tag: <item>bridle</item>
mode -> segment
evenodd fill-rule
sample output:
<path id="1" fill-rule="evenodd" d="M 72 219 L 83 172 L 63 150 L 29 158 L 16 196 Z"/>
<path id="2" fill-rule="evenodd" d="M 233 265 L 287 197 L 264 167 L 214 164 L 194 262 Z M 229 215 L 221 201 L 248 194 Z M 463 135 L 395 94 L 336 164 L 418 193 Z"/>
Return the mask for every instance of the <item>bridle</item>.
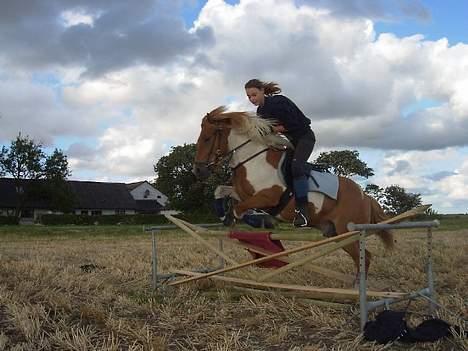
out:
<path id="1" fill-rule="evenodd" d="M 224 155 L 222 155 L 221 146 L 221 134 L 225 127 L 223 127 L 220 121 L 213 120 L 209 114 L 206 115 L 208 122 L 215 124 L 215 130 L 212 136 L 208 138 L 214 138 L 213 144 L 212 142 L 206 161 L 199 161 L 195 163 L 200 164 L 206 165 L 207 169 L 217 165 L 222 162 L 229 162 L 232 158 L 236 151 L 240 149 L 251 142 L 251 139 L 249 139 L 239 145 L 235 147 Z M 248 162 L 257 156 L 269 150 L 268 146 L 265 149 L 263 149 L 232 167 L 231 166 L 231 170 L 234 171 L 238 168 L 244 164 Z M 209 161 L 214 153 L 213 161 Z"/>

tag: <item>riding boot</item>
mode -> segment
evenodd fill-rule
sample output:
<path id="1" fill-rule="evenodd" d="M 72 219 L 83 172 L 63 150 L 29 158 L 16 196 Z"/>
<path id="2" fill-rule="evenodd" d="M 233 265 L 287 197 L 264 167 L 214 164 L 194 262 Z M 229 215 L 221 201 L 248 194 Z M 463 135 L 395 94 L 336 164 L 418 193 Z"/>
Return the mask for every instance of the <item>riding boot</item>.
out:
<path id="1" fill-rule="evenodd" d="M 294 180 L 295 200 L 296 204 L 295 215 L 293 223 L 295 227 L 306 227 L 310 226 L 310 222 L 308 206 L 308 196 L 307 198 L 308 190 L 308 182 L 306 176 L 302 177 L 296 178 Z"/>

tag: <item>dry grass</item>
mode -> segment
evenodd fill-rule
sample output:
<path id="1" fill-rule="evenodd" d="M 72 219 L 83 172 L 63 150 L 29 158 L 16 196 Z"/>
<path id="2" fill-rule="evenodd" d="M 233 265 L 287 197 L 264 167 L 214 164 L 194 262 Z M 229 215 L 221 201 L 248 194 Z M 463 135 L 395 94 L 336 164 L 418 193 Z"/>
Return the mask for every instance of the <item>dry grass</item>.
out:
<path id="1" fill-rule="evenodd" d="M 464 335 L 430 344 L 395 344 L 385 346 L 364 342 L 359 332 L 359 310 L 357 305 L 343 308 L 329 308 L 278 294 L 252 294 L 247 290 L 236 290 L 229 286 L 207 280 L 166 290 L 156 295 L 150 291 L 151 257 L 151 241 L 148 235 L 80 237 L 65 235 L 52 239 L 46 236 L 6 235 L 6 229 L 1 229 L 8 240 L 0 239 L 0 350 L 271 350 L 338 350 L 466 350 L 468 345 Z M 459 230 L 450 232 L 438 231 L 434 234 L 434 266 L 438 302 L 450 310 L 467 319 L 467 258 L 468 230 Z M 422 257 L 425 249 L 423 234 L 414 233 L 398 235 L 397 252 L 385 253 L 376 238 L 368 241 L 374 257 L 369 280 L 388 284 L 392 290 L 417 289 L 424 278 Z M 159 267 L 162 271 L 178 268 L 196 268 L 218 265 L 217 258 L 187 236 L 173 232 L 162 235 L 158 240 L 160 254 Z M 301 270 L 294 270 L 277 278 L 278 282 L 326 287 L 346 287 L 341 283 L 313 273 L 305 267 Z M 333 267 L 345 273 L 353 273 L 351 261 L 344 252 L 340 251 L 320 260 L 318 264 L 327 267 Z M 428 305 L 421 301 L 410 304 L 410 324 L 418 324 L 422 319 Z M 247 254 L 226 244 L 225 251 L 240 261 L 248 258 Z M 440 317 L 452 324 L 460 323 L 453 315 L 441 310 Z M 259 272 L 253 267 L 250 272 Z"/>

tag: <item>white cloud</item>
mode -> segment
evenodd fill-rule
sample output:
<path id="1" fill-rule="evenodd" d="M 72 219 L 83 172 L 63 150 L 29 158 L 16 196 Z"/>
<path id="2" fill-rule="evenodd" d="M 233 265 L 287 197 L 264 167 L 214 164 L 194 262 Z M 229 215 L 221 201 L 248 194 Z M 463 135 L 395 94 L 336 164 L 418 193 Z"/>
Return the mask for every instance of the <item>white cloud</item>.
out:
<path id="1" fill-rule="evenodd" d="M 93 15 L 85 12 L 84 9 L 77 9 L 73 10 L 67 10 L 62 12 L 60 16 L 63 22 L 64 26 L 69 27 L 77 25 L 82 24 L 93 26 L 95 17 L 97 17 L 97 15 Z"/>
<path id="2" fill-rule="evenodd" d="M 445 178 L 440 182 L 441 191 L 445 193 L 448 199 L 457 200 L 466 200 L 468 197 L 468 158 L 467 156 L 459 168 L 454 170 L 456 174 Z"/>
<path id="3" fill-rule="evenodd" d="M 456 202 L 466 194 L 466 173 L 462 167 L 454 174 L 435 181 L 427 178 L 427 174 L 454 170 L 434 165 L 434 160 L 461 159 L 461 154 L 457 150 L 467 145 L 468 125 L 468 45 L 461 43 L 451 47 L 445 38 L 434 41 L 427 40 L 421 35 L 400 38 L 390 33 L 376 35 L 371 18 L 381 18 L 381 8 L 363 11 L 364 2 L 353 2 L 344 7 L 335 1 L 327 1 L 328 7 L 314 8 L 315 1 L 271 0 L 242 0 L 238 5 L 230 5 L 220 0 L 208 0 L 191 30 L 184 28 L 174 11 L 175 5 L 168 5 L 169 27 L 155 22 L 160 14 L 140 28 L 126 17 L 126 9 L 142 21 L 163 6 L 150 9 L 146 3 L 133 8 L 119 0 L 107 5 L 91 2 L 81 10 L 73 3 L 53 11 L 40 5 L 25 14 L 25 20 L 44 20 L 43 30 L 50 29 L 52 48 L 41 41 L 26 45 L 37 36 L 38 27 L 32 33 L 29 27 L 3 21 L 16 36 L 0 38 L 0 44 L 11 49 L 0 52 L 0 75 L 1 141 L 11 140 L 20 130 L 51 145 L 59 137 L 94 139 L 94 143 L 76 142 L 69 147 L 71 165 L 75 168 L 74 174 L 93 172 L 98 177 L 121 179 L 150 178 L 154 175 L 152 166 L 171 146 L 196 141 L 202 116 L 219 105 L 227 104 L 233 109 L 253 109 L 244 96 L 243 85 L 250 78 L 279 81 L 285 94 L 291 97 L 311 119 L 318 141 L 316 150 L 367 148 L 388 151 L 376 181 L 380 185 L 399 184 L 410 189 L 422 189 L 442 203 L 441 188 L 448 194 L 446 198 Z M 437 106 L 426 107 L 422 104 L 404 116 L 402 110 L 425 100 L 435 101 Z M 37 82 L 33 79 L 38 72 L 53 77 L 57 82 Z M 120 30 L 136 42 L 121 39 L 113 35 Z M 64 19 L 68 28 L 53 26 L 60 18 Z M 12 0 L 10 6 L 19 17 L 22 12 Z M 84 51 L 78 51 L 83 42 L 90 46 Z M 429 170 L 424 159 L 436 169 Z"/>
<path id="4" fill-rule="evenodd" d="M 393 185 L 398 185 L 404 187 L 408 192 L 421 193 L 423 203 L 432 203 L 434 209 L 439 211 L 466 212 L 463 208 L 463 201 L 465 201 L 465 208 L 468 208 L 466 204 L 466 199 L 468 195 L 468 156 L 465 151 L 451 148 L 443 150 L 399 152 L 391 152 L 384 155 L 382 160 L 373 167 L 377 174 L 370 181 L 382 187 Z"/>

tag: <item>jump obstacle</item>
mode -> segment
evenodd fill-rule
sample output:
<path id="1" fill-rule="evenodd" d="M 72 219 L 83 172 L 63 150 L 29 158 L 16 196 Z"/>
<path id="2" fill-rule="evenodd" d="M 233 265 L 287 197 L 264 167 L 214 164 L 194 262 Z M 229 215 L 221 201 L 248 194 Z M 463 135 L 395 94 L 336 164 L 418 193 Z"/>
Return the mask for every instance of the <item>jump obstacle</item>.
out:
<path id="1" fill-rule="evenodd" d="M 220 264 L 216 268 L 197 271 L 174 269 L 168 274 L 157 274 L 157 248 L 156 233 L 159 228 L 151 227 L 144 230 L 152 232 L 152 287 L 155 291 L 158 287 L 175 286 L 207 278 L 218 280 L 240 287 L 259 290 L 274 290 L 322 301 L 328 301 L 332 304 L 337 303 L 359 302 L 361 331 L 368 319 L 368 312 L 383 306 L 387 309 L 390 304 L 424 296 L 429 302 L 429 309 L 432 314 L 435 308 L 434 293 L 434 283 L 432 267 L 432 228 L 440 226 L 438 221 L 412 222 L 400 222 L 425 211 L 431 205 L 423 205 L 377 224 L 348 224 L 349 232 L 325 239 L 320 235 L 308 232 L 285 234 L 276 234 L 269 232 L 228 232 L 216 230 L 210 230 L 174 217 L 170 215 L 165 215 L 167 219 L 192 237 L 199 243 L 220 257 Z M 427 228 L 427 248 L 426 267 L 427 285 L 416 291 L 408 292 L 396 292 L 369 290 L 365 270 L 365 256 L 366 238 L 377 230 L 407 228 Z M 327 255 L 355 241 L 359 241 L 360 257 L 359 289 L 324 288 L 268 282 L 273 277 Z M 224 240 L 246 249 L 255 257 L 251 260 L 239 263 L 224 253 L 223 246 Z M 275 269 L 268 273 L 257 276 L 248 271 L 249 280 L 221 275 L 253 265 Z M 350 284 L 356 279 L 352 276 L 326 268 L 311 265 L 307 267 L 314 272 Z M 321 252 L 313 253 L 295 261 L 289 260 L 289 255 L 321 247 L 325 248 Z M 281 244 L 281 240 L 294 241 L 313 241 L 304 245 L 286 250 Z M 218 248 L 206 240 L 211 236 L 219 239 Z M 181 276 L 187 277 L 177 280 Z"/>

